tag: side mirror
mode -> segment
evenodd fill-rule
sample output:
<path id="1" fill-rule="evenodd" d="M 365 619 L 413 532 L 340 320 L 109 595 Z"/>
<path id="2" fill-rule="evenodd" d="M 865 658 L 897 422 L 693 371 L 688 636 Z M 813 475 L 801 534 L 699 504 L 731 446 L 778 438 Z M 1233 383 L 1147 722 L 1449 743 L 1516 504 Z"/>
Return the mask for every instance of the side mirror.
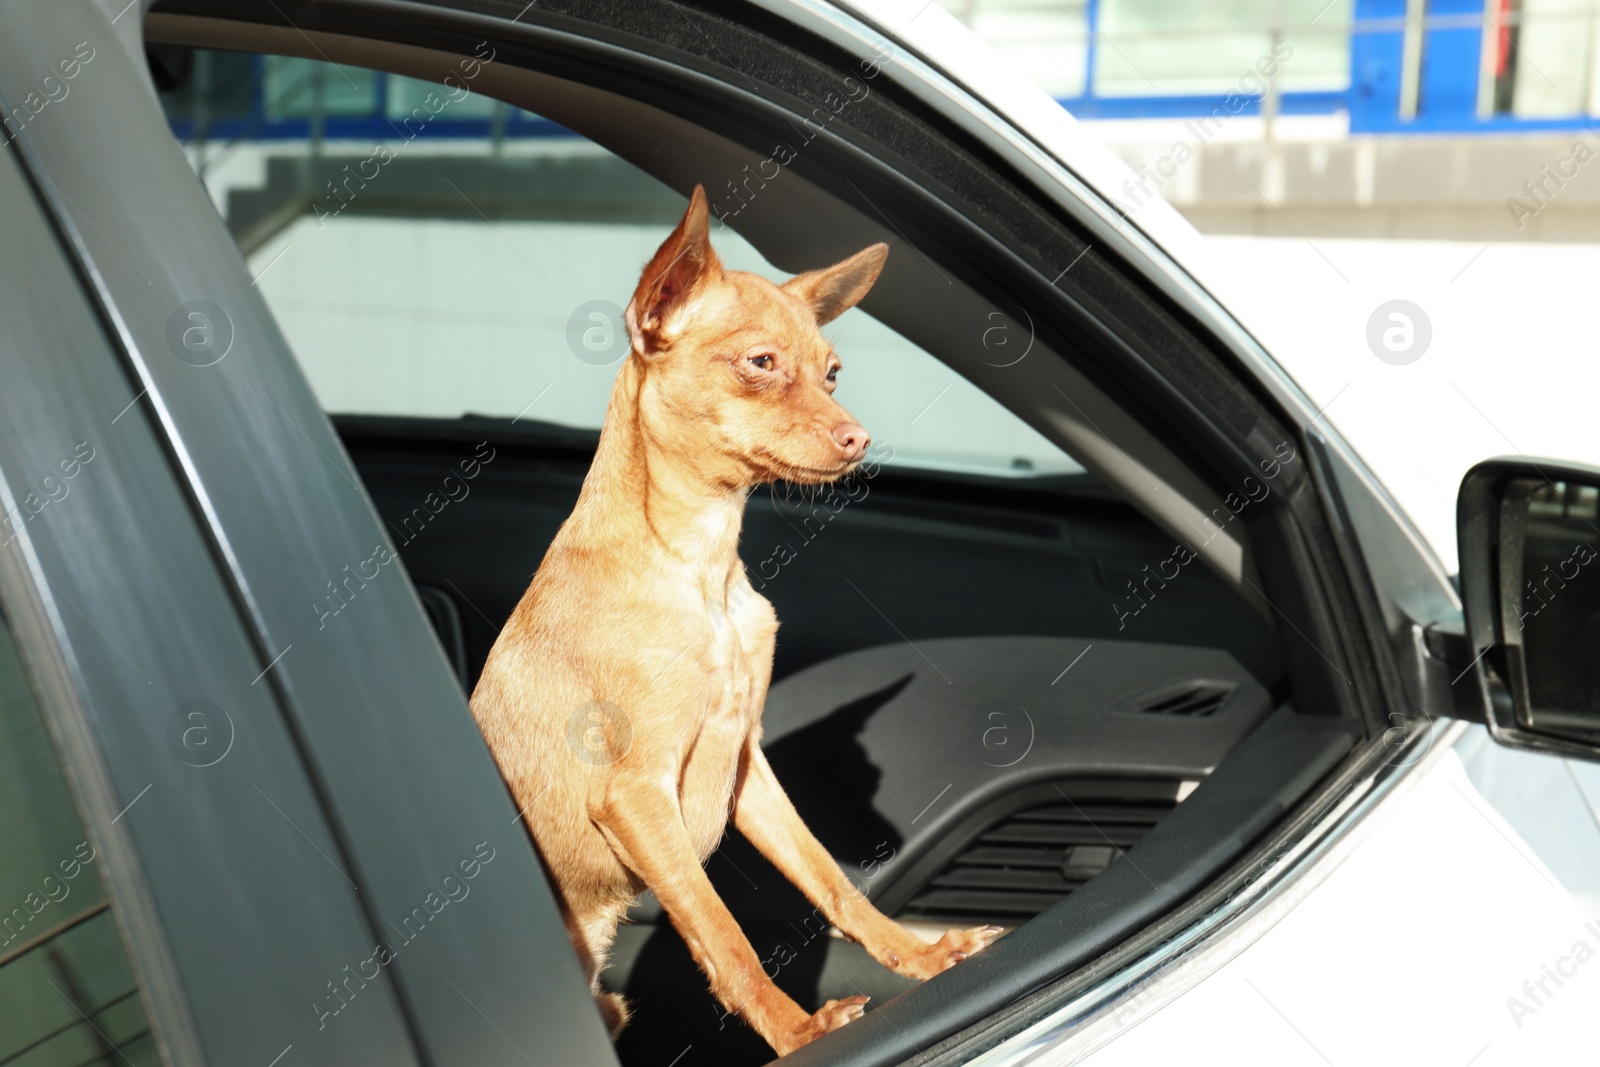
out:
<path id="1" fill-rule="evenodd" d="M 1466 474 L 1459 493 L 1457 514 L 1461 588 L 1470 653 L 1487 702 L 1489 731 L 1501 744 L 1587 759 L 1600 759 L 1600 469 L 1542 461 L 1499 459 L 1478 464 Z"/>

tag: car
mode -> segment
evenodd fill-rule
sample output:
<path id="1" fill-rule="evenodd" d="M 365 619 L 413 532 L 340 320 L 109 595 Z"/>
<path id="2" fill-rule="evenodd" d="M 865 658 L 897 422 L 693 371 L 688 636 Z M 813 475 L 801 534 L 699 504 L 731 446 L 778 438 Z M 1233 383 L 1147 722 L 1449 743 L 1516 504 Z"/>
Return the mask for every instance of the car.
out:
<path id="1" fill-rule="evenodd" d="M 758 1064 L 771 1050 L 712 1000 L 679 938 L 646 894 L 604 977 L 637 1011 L 615 1046 L 603 1028 L 539 858 L 465 703 L 492 643 L 578 493 L 626 336 L 619 303 L 697 182 L 707 188 L 727 262 L 776 275 L 814 268 L 880 239 L 892 248 L 882 280 L 831 333 L 845 364 L 838 395 L 878 441 L 858 476 L 824 491 L 779 486 L 748 501 L 746 569 L 782 619 L 764 748 L 807 823 L 878 907 L 917 928 L 995 921 L 1008 931 L 996 944 L 923 985 L 897 979 L 839 936 L 736 834 L 707 869 L 776 982 L 803 1003 L 871 994 L 866 1016 L 783 1058 L 806 1065 L 1206 1062 L 1526 1062 L 1534 1050 L 1572 1057 L 1595 986 L 1597 728 L 1593 576 L 1600 470 L 1515 456 L 1463 471 L 1456 577 L 1316 406 L 1205 287 L 1196 235 L 1159 199 L 1118 210 L 1129 173 L 1049 99 L 1000 68 L 936 7 L 818 0 L 305 0 L 80 0 L 1 13 L 0 496 L 7 518 L 0 558 L 0 1064 Z"/>

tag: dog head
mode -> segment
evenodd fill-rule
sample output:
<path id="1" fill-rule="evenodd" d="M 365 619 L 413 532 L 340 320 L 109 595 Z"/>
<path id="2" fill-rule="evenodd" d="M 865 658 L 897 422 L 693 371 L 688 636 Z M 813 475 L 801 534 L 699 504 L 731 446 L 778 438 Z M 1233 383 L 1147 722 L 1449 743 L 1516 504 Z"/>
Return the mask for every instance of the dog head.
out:
<path id="1" fill-rule="evenodd" d="M 647 265 L 625 315 L 633 353 L 644 372 L 639 401 L 641 422 L 653 445 L 691 463 L 711 481 L 730 486 L 747 486 L 781 479 L 806 484 L 830 483 L 861 462 L 869 442 L 868 432 L 833 398 L 841 361 L 819 329 L 861 300 L 879 276 L 889 249 L 878 243 L 831 267 L 798 275 L 780 286 L 755 274 L 724 270 L 710 243 L 706 197 L 697 185 L 683 219 Z"/>

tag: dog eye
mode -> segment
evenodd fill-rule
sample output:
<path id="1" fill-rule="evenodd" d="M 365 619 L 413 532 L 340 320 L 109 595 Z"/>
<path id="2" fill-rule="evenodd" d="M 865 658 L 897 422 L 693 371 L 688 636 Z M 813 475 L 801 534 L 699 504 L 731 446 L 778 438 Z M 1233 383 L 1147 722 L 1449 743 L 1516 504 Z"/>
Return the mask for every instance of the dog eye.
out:
<path id="1" fill-rule="evenodd" d="M 836 382 L 840 368 L 835 366 L 830 368 L 825 379 L 830 382 Z"/>
<path id="2" fill-rule="evenodd" d="M 774 358 L 769 354 L 763 354 L 750 357 L 749 362 L 764 371 L 772 371 L 774 367 Z"/>

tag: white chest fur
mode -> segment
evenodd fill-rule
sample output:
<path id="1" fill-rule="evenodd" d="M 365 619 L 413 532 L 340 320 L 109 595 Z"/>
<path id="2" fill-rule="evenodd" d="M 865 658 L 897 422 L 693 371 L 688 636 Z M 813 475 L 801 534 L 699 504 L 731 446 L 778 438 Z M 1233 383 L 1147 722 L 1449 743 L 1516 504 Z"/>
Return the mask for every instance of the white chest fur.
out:
<path id="1" fill-rule="evenodd" d="M 736 783 L 740 752 L 758 722 L 770 672 L 776 616 L 769 602 L 755 593 L 741 573 L 736 576 L 725 596 L 709 596 L 706 603 L 705 696 L 704 714 L 690 748 L 686 751 L 680 790 L 680 805 L 686 825 L 702 858 L 708 856 L 722 836 Z"/>

